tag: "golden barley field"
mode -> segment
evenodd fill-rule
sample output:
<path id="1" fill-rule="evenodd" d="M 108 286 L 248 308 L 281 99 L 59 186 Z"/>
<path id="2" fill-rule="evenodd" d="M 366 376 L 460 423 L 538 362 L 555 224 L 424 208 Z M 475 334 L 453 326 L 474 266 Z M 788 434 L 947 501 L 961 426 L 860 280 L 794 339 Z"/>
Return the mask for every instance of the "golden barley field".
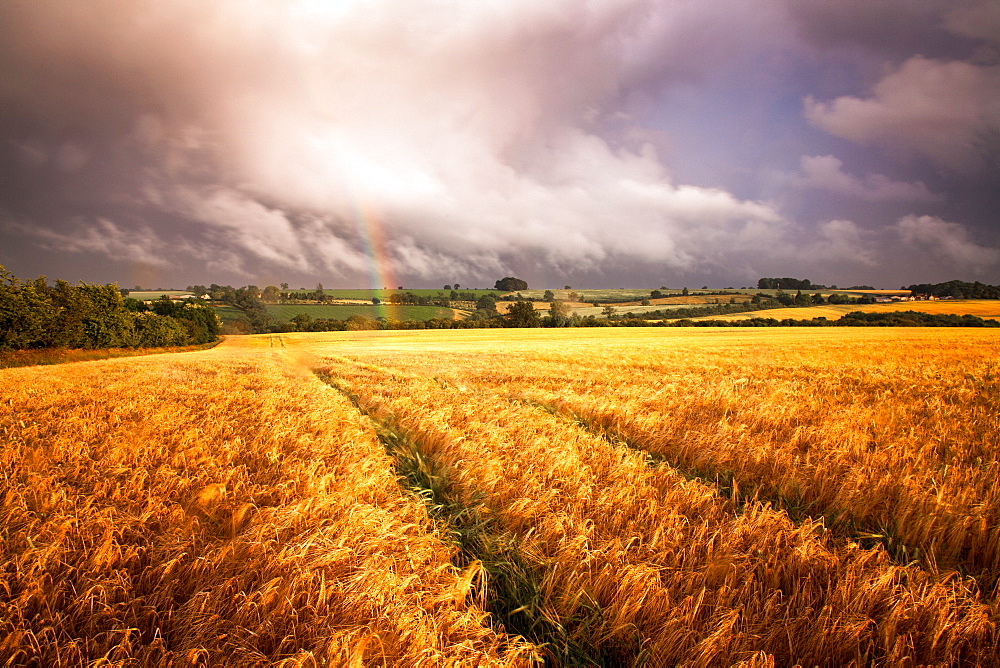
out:
<path id="1" fill-rule="evenodd" d="M 1000 615 L 1000 334 L 982 329 L 603 329 L 376 331 L 233 337 L 210 351 L 0 370 L 0 663 L 16 665 L 621 665 L 760 666 L 783 665 L 997 665 Z"/>
<path id="2" fill-rule="evenodd" d="M 823 317 L 833 321 L 851 312 L 858 311 L 873 313 L 891 313 L 905 311 L 917 311 L 930 314 L 942 314 L 971 315 L 986 319 L 1000 320 L 1000 303 L 996 300 L 936 300 L 931 301 L 841 305 L 824 305 L 770 309 L 760 311 L 714 316 L 704 316 L 692 318 L 694 320 L 721 320 L 732 321 L 752 318 L 797 319 L 809 319 Z"/>

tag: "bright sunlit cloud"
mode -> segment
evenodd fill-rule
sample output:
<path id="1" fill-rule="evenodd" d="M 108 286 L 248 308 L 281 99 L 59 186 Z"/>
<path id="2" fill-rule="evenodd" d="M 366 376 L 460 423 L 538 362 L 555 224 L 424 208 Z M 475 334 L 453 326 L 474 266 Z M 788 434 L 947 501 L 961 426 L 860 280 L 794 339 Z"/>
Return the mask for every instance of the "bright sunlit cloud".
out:
<path id="1" fill-rule="evenodd" d="M 907 270 L 890 223 L 911 215 L 959 224 L 988 248 L 999 246 L 995 190 L 986 187 L 1000 170 L 1000 62 L 994 42 L 975 28 L 999 14 L 988 1 L 919 9 L 897 1 L 854 15 L 854 3 L 817 12 L 792 2 L 736 6 L 726 2 L 664 3 L 647 0 L 580 2 L 320 1 L 135 4 L 121 0 L 86 6 L 44 1 L 0 6 L 0 170 L 13 176 L 0 184 L 0 211 L 5 217 L 0 263 L 31 276 L 68 262 L 91 279 L 114 280 L 114 262 L 135 258 L 176 268 L 178 284 L 270 276 L 348 286 L 368 282 L 373 258 L 357 219 L 361 208 L 377 216 L 384 241 L 380 258 L 402 282 L 435 285 L 445 277 L 488 286 L 500 275 L 523 275 L 544 284 L 750 283 L 760 274 L 789 275 L 799 269 L 824 282 L 900 282 Z M 954 228 L 925 225 L 904 237 L 932 254 L 928 235 L 941 234 L 939 272 L 955 271 Z M 869 35 L 866 22 L 893 21 L 909 26 L 904 39 Z M 1000 271 L 988 252 L 976 256 L 980 273 Z M 916 37 L 935 34 L 934 50 Z"/>

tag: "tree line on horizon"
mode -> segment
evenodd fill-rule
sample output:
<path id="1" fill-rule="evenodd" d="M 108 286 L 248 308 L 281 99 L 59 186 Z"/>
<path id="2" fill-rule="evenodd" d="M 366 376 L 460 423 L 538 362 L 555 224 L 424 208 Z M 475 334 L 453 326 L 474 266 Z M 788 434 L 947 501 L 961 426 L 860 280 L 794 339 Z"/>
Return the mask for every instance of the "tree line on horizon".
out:
<path id="1" fill-rule="evenodd" d="M 913 284 L 903 289 L 908 289 L 913 296 L 923 295 L 939 297 L 950 297 L 956 299 L 1000 299 L 1000 286 L 984 284 L 978 281 L 972 283 L 956 280 L 952 280 L 947 282 L 931 284 L 927 283 Z"/>
<path id="2" fill-rule="evenodd" d="M 856 285 L 845 288 L 840 288 L 836 285 L 813 284 L 809 279 L 799 279 L 788 277 L 777 278 L 765 277 L 758 280 L 757 287 L 762 290 L 766 289 L 771 290 L 836 290 L 840 289 L 849 290 L 874 290 L 875 288 L 869 285 Z"/>
<path id="3" fill-rule="evenodd" d="M 907 290 L 914 296 L 950 297 L 956 299 L 1000 299 L 1000 286 L 985 284 L 979 281 L 969 282 L 958 280 L 951 280 L 946 282 L 936 283 L 921 283 L 902 286 L 899 290 Z M 839 288 L 835 285 L 814 284 L 808 279 L 799 279 L 788 277 L 781 278 L 759 278 L 758 283 L 758 289 L 783 290 L 875 290 L 871 285 L 856 285 L 845 288 Z"/>
<path id="4" fill-rule="evenodd" d="M 806 279 L 762 278 L 757 285 L 780 285 L 777 295 L 758 294 L 738 304 L 733 296 L 728 304 L 720 303 L 692 309 L 672 309 L 645 313 L 641 319 L 630 313 L 619 315 L 609 301 L 602 317 L 575 315 L 565 301 L 555 299 L 551 289 L 543 299 L 551 305 L 547 315 L 536 311 L 532 303 L 518 295 L 506 313 L 497 311 L 497 293 L 484 294 L 475 300 L 475 309 L 466 320 L 435 318 L 425 321 L 376 320 L 357 315 L 345 320 L 314 319 L 304 313 L 287 323 L 276 323 L 266 309 L 265 291 L 276 292 L 270 286 L 263 291 L 253 285 L 236 288 L 226 285 L 190 286 L 194 293 L 234 306 L 244 314 L 224 330 L 213 310 L 198 297 L 180 302 L 163 297 L 147 305 L 114 285 L 71 284 L 60 279 L 50 286 L 44 275 L 33 280 L 19 280 L 0 265 L 0 350 L 43 348 L 137 348 L 191 345 L 217 340 L 219 333 L 239 334 L 370 329 L 413 329 L 643 326 L 766 326 L 832 325 L 841 321 L 751 319 L 757 322 L 689 321 L 689 317 L 718 315 L 785 306 L 808 306 L 820 304 L 871 303 L 872 298 L 802 292 L 806 290 L 834 289 L 816 285 Z M 969 316 L 927 316 L 922 320 L 896 314 L 859 318 L 853 313 L 840 319 L 854 326 L 909 326 L 918 322 L 925 326 L 996 326 L 993 322 Z M 913 294 L 982 299 L 1000 299 L 1000 287 L 956 280 L 938 284 L 913 284 L 909 288 Z M 512 277 L 497 280 L 495 289 L 510 292 L 528 289 L 525 281 Z M 433 298 L 395 292 L 389 299 L 395 303 L 434 303 Z M 475 297 L 475 292 L 445 296 Z M 653 290 L 650 297 L 664 296 L 659 290 Z M 798 290 L 795 294 L 785 291 L 786 287 Z"/>
<path id="5" fill-rule="evenodd" d="M 0 350 L 17 350 L 43 348 L 97 349 L 102 348 L 147 348 L 190 345 L 212 342 L 218 339 L 219 322 L 214 312 L 200 300 L 188 300 L 184 304 L 162 298 L 147 306 L 139 300 L 124 298 L 116 285 L 93 285 L 82 282 L 74 285 L 60 279 L 50 286 L 44 275 L 32 280 L 19 280 L 0 264 Z"/>

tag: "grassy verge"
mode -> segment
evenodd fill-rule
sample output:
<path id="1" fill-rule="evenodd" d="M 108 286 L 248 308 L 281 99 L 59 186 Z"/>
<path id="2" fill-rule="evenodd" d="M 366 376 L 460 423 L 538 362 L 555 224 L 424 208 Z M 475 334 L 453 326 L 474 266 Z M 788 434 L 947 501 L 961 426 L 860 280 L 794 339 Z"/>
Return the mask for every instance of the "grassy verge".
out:
<path id="1" fill-rule="evenodd" d="M 55 348 L 7 351 L 0 351 L 0 369 L 19 367 L 57 364 L 156 354 L 199 351 L 212 348 L 220 343 L 221 339 L 215 342 L 195 345 L 174 347 L 142 348 L 77 349 Z"/>

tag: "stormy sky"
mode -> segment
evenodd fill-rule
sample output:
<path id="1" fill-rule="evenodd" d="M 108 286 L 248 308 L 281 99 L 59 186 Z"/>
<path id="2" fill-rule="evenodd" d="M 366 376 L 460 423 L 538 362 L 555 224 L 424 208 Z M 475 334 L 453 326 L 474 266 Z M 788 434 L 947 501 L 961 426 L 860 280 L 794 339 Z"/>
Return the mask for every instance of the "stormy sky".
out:
<path id="1" fill-rule="evenodd" d="M 214 283 L 342 287 L 439 287 L 445 283 L 489 287 L 501 276 L 515 275 L 538 287 L 740 287 L 762 276 L 795 276 L 827 284 L 892 286 L 956 278 L 1000 284 L 1000 4 L 995 0 L 924 1 L 688 0 L 178 0 L 161 2 L 126 0 L 0 2 L 0 263 L 15 274 L 159 288 Z"/>

